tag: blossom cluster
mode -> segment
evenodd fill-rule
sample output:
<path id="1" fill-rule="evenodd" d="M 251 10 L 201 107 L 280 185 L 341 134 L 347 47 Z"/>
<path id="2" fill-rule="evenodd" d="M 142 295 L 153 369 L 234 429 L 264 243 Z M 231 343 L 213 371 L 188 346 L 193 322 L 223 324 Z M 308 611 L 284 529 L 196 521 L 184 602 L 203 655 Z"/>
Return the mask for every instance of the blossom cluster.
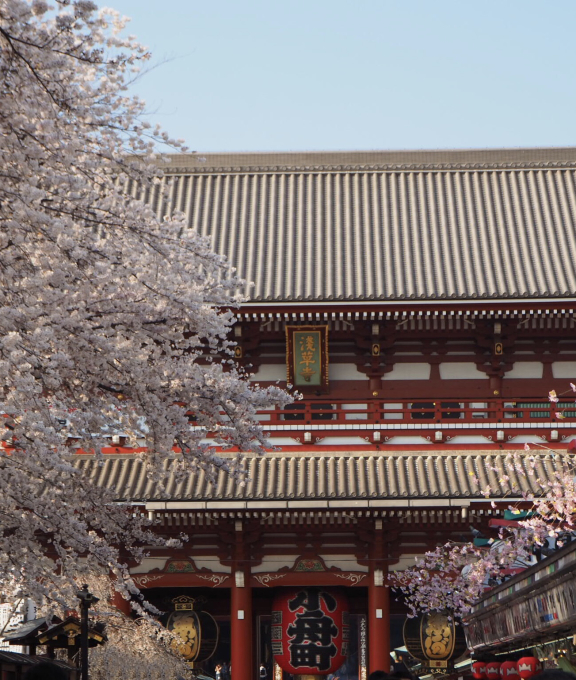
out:
<path id="1" fill-rule="evenodd" d="M 147 475 L 161 485 L 167 458 L 171 458 L 183 477 L 200 467 L 213 476 L 215 466 L 236 472 L 239 460 L 218 455 L 216 447 L 262 452 L 267 445 L 255 412 L 290 400 L 280 389 L 251 387 L 232 359 L 230 338 L 239 281 L 225 260 L 211 252 L 210 243 L 195 232 L 181 215 L 153 209 L 144 200 L 161 181 L 163 158 L 156 153 L 158 142 L 180 149 L 182 145 L 145 121 L 143 103 L 127 94 L 128 84 L 149 54 L 123 31 L 125 22 L 112 10 L 99 10 L 90 0 L 56 0 L 53 6 L 42 0 L 0 0 L 0 412 L 3 416 L 4 447 L 0 449 L 0 589 L 6 598 L 32 597 L 36 603 L 59 602 L 63 607 L 74 600 L 75 578 L 95 572 L 110 573 L 123 594 L 135 590 L 125 564 L 144 555 L 143 547 L 162 543 L 126 497 L 124 505 L 73 462 L 76 448 L 99 456 L 113 435 L 121 435 L 130 446 L 139 446 Z"/>
<path id="2" fill-rule="evenodd" d="M 515 500 L 508 505 L 509 515 L 513 519 L 481 547 L 469 542 L 460 543 L 450 542 L 424 554 L 414 566 L 404 571 L 391 574 L 391 584 L 403 593 L 412 615 L 425 611 L 448 611 L 458 617 L 464 616 L 489 587 L 501 583 L 509 576 L 537 562 L 537 555 L 545 555 L 575 538 L 576 489 L 575 464 L 572 455 L 548 450 L 534 454 L 526 444 L 523 452 L 505 454 L 502 467 L 494 466 L 492 471 L 498 474 L 500 488 L 508 488 L 508 497 Z M 500 497 L 496 503 L 495 490 L 488 485 L 483 493 L 496 509 L 505 499 Z"/>

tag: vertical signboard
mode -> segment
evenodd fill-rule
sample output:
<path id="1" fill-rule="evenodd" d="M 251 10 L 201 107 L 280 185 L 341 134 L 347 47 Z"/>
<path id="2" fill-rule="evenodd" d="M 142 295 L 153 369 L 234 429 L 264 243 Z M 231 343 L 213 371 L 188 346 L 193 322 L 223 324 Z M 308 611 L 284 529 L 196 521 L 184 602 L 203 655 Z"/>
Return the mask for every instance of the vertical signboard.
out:
<path id="1" fill-rule="evenodd" d="M 300 390 L 327 391 L 328 385 L 328 326 L 286 326 L 287 342 L 287 381 Z"/>
<path id="2" fill-rule="evenodd" d="M 358 617 L 359 625 L 359 650 L 358 659 L 359 663 L 358 676 L 359 680 L 367 680 L 368 673 L 367 672 L 367 617 L 363 615 Z"/>

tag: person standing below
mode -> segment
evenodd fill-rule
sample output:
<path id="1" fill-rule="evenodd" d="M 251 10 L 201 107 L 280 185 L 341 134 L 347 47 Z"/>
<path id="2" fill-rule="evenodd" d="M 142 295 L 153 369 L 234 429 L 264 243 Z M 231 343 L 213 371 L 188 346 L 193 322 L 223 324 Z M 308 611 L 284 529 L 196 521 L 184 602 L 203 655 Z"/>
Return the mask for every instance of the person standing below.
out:
<path id="1" fill-rule="evenodd" d="M 221 676 L 222 680 L 231 680 L 230 677 L 230 670 L 229 665 L 228 663 L 224 661 L 221 666 Z"/>
<path id="2" fill-rule="evenodd" d="M 267 676 L 268 676 L 267 670 L 264 664 L 260 662 L 259 671 L 259 680 L 267 680 Z"/>

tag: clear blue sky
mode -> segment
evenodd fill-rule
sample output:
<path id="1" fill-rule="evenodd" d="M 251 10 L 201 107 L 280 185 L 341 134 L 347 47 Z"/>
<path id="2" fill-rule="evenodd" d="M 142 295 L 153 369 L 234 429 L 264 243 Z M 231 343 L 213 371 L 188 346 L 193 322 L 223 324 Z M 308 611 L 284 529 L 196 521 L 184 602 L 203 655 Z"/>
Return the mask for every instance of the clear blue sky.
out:
<path id="1" fill-rule="evenodd" d="M 184 138 L 191 150 L 212 151 L 343 150 L 541 146 L 576 146 L 576 0 L 111 0 L 98 2 L 133 18 L 128 30 L 152 50 L 156 67 L 139 81 L 134 90 L 148 102 L 152 117 L 173 135 Z"/>

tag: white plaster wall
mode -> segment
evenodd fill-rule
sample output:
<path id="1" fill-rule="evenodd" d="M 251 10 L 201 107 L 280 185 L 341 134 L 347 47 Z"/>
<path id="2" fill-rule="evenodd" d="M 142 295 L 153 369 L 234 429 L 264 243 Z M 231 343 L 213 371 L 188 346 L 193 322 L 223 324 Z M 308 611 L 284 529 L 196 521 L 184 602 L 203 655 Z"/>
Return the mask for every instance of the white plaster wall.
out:
<path id="1" fill-rule="evenodd" d="M 155 569 L 163 570 L 169 560 L 179 558 L 167 557 L 148 557 L 144 559 L 140 565 L 130 569 L 130 573 L 139 574 L 148 573 Z M 192 560 L 198 569 L 206 568 L 212 571 L 230 573 L 232 568 L 221 565 L 218 556 L 209 556 L 197 559 L 194 555 L 187 556 Z"/>
<path id="2" fill-rule="evenodd" d="M 269 438 L 275 446 L 295 446 L 302 445 L 302 442 L 296 441 L 296 439 L 294 438 L 283 436 L 275 436 L 276 432 L 271 432 Z"/>
<path id="3" fill-rule="evenodd" d="M 519 444 L 523 443 L 534 444 L 539 444 L 546 443 L 547 440 L 540 437 L 532 434 L 524 435 L 513 436 L 509 441 L 510 443 Z M 510 435 L 514 431 L 508 431 Z"/>
<path id="4" fill-rule="evenodd" d="M 360 380 L 365 379 L 364 375 L 358 371 L 355 364 L 331 363 L 329 366 L 329 376 L 330 380 L 337 380 L 341 381 L 352 380 Z"/>
<path id="5" fill-rule="evenodd" d="M 192 555 L 190 555 L 190 559 L 194 560 L 194 563 L 198 569 L 206 568 L 212 571 L 219 572 L 227 573 L 231 573 L 231 567 L 222 565 L 219 560 L 217 556 L 208 556 L 200 559 L 196 558 Z"/>
<path id="6" fill-rule="evenodd" d="M 368 567 L 359 565 L 352 555 L 332 555 L 328 556 L 323 556 L 324 561 L 328 569 L 332 567 L 336 567 L 345 571 L 351 571 L 368 572 Z"/>
<path id="7" fill-rule="evenodd" d="M 271 420 L 271 413 L 275 411 L 275 407 L 269 407 L 261 410 L 269 412 L 267 413 L 261 413 L 257 415 L 257 419 L 261 422 L 266 422 Z"/>
<path id="8" fill-rule="evenodd" d="M 344 445 L 349 446 L 363 445 L 367 444 L 366 440 L 360 437 L 352 436 L 343 436 L 339 437 L 327 437 L 322 439 L 319 443 L 321 445 Z M 371 436 L 372 432 L 367 430 L 365 432 L 367 437 Z M 274 439 L 273 443 L 276 444 L 276 439 Z"/>
<path id="9" fill-rule="evenodd" d="M 430 440 L 428 440 L 423 436 L 393 436 L 385 443 L 392 445 L 415 445 L 430 444 Z M 386 430 L 383 431 L 383 436 L 386 436 Z M 430 431 L 430 436 L 433 436 L 433 431 Z"/>
<path id="10" fill-rule="evenodd" d="M 540 379 L 543 375 L 543 364 L 540 362 L 515 362 L 512 370 L 505 374 L 505 379 Z"/>
<path id="11" fill-rule="evenodd" d="M 574 378 L 576 377 L 576 361 L 563 361 L 559 362 L 552 362 L 552 369 L 553 377 L 561 379 Z"/>
<path id="12" fill-rule="evenodd" d="M 392 565 L 391 571 L 402 571 L 408 568 L 416 565 L 416 559 L 417 555 L 411 554 L 413 555 L 402 555 L 399 560 L 396 564 Z"/>
<path id="13" fill-rule="evenodd" d="M 257 372 L 251 377 L 251 381 L 255 382 L 264 381 L 285 381 L 287 376 L 286 364 L 262 364 Z"/>
<path id="14" fill-rule="evenodd" d="M 284 567 L 292 568 L 296 559 L 300 555 L 293 555 L 291 556 L 275 556 L 265 557 L 260 565 L 254 567 L 250 570 L 253 574 L 269 572 L 275 572 Z"/>
<path id="15" fill-rule="evenodd" d="M 450 439 L 449 443 L 452 445 L 477 444 L 486 444 L 493 443 L 487 436 L 475 435 L 457 435 Z M 449 433 L 447 431 L 445 434 Z"/>
<path id="16" fill-rule="evenodd" d="M 155 569 L 163 569 L 168 561 L 169 557 L 148 557 L 143 559 L 141 564 L 135 567 L 130 569 L 130 573 L 147 573 Z"/>
<path id="17" fill-rule="evenodd" d="M 368 405 L 366 404 L 341 404 L 341 410 L 363 411 L 367 411 Z M 355 413 L 345 414 L 345 421 L 354 421 L 367 420 L 369 415 L 365 412 L 363 413 Z"/>
<path id="18" fill-rule="evenodd" d="M 442 379 L 458 380 L 461 379 L 486 379 L 487 376 L 477 368 L 475 363 L 469 362 L 447 362 L 439 364 L 440 375 Z"/>
<path id="19" fill-rule="evenodd" d="M 403 403 L 387 403 L 389 402 L 383 404 L 383 409 L 393 411 L 390 413 L 384 413 L 383 420 L 403 420 L 403 415 L 401 411 L 403 407 Z"/>
<path id="20" fill-rule="evenodd" d="M 273 556 L 265 557 L 260 565 L 253 567 L 251 571 L 254 574 L 270 572 L 275 572 L 284 567 L 292 568 L 299 555 L 292 555 L 288 556 Z M 353 571 L 368 572 L 368 567 L 359 565 L 352 555 L 332 555 L 326 556 L 320 555 L 329 570 L 333 566 L 341 569 L 344 571 Z"/>
<path id="21" fill-rule="evenodd" d="M 387 381 L 398 380 L 427 380 L 430 378 L 431 368 L 430 364 L 426 363 L 397 363 L 394 366 L 392 371 L 384 375 L 383 379 Z"/>

